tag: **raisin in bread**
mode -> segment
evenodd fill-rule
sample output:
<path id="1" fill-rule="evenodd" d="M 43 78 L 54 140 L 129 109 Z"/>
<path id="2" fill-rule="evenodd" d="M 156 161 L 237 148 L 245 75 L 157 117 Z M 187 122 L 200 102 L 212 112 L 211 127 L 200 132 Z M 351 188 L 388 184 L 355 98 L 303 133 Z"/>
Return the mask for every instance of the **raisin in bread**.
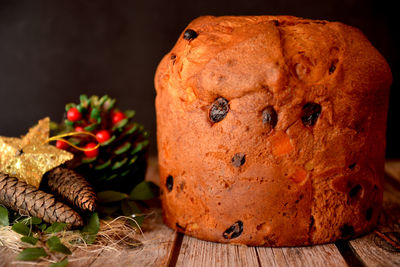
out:
<path id="1" fill-rule="evenodd" d="M 204 240 L 262 246 L 293 246 L 325 243 L 353 237 L 369 231 L 376 225 L 382 202 L 386 123 L 389 89 L 392 79 L 389 67 L 384 59 L 359 30 L 337 22 L 317 21 L 285 16 L 227 17 L 208 17 L 195 19 L 182 34 L 172 51 L 162 59 L 155 76 L 158 148 L 164 222 L 170 227 L 184 233 Z"/>

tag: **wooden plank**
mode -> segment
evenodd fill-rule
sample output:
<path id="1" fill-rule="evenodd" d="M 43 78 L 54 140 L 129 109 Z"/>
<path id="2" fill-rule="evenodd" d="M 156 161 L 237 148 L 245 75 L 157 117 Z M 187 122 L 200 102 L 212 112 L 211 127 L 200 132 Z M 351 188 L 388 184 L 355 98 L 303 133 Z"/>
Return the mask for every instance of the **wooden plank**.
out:
<path id="1" fill-rule="evenodd" d="M 385 164 L 385 170 L 386 174 L 398 181 L 400 182 L 400 161 L 399 159 L 397 160 L 387 160 Z"/>
<path id="2" fill-rule="evenodd" d="M 179 256 L 176 265 L 177 267 L 184 266 L 198 267 L 203 266 L 207 266 L 214 267 L 219 266 L 224 267 L 247 266 L 259 266 L 256 249 L 253 247 L 249 247 L 241 245 L 229 245 L 204 241 L 188 236 L 184 236 Z"/>
<path id="3" fill-rule="evenodd" d="M 400 249 L 396 248 L 396 244 L 400 247 L 400 192 L 397 187 L 397 181 L 389 181 L 395 176 L 400 177 L 400 162 L 394 162 L 389 164 L 386 164 L 385 169 L 392 177 L 387 176 L 386 179 L 383 204 L 383 211 L 379 220 L 379 224 L 375 232 L 373 232 L 363 237 L 350 241 L 350 245 L 359 256 L 366 266 L 400 266 Z"/>
<path id="4" fill-rule="evenodd" d="M 340 267 L 343 266 L 347 266 L 347 264 L 334 244 L 328 244 L 326 245 L 321 245 L 309 247 L 296 247 L 274 248 L 265 248 L 259 247 L 257 248 L 259 259 L 261 266 L 308 266 L 336 266 Z"/>
<path id="5" fill-rule="evenodd" d="M 221 244 L 199 240 L 188 236 L 184 236 L 182 246 L 176 266 L 227 266 L 297 266 L 347 266 L 345 261 L 338 250 L 335 245 L 331 244 L 311 247 L 283 248 L 253 247 L 249 247 L 241 245 L 233 245 Z"/>

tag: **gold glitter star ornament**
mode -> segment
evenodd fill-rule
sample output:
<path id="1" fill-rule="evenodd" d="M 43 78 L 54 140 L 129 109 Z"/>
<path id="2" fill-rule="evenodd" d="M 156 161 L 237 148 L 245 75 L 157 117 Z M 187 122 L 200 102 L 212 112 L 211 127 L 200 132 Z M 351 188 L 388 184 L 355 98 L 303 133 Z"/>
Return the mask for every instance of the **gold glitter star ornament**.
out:
<path id="1" fill-rule="evenodd" d="M 21 138 L 5 137 L 0 136 L 0 172 L 2 172 L 26 182 L 29 184 L 38 188 L 42 178 L 45 173 L 73 158 L 73 154 L 63 150 L 59 149 L 54 146 L 48 144 L 50 119 L 48 117 L 39 121 L 38 124 L 29 130 L 28 134 Z"/>

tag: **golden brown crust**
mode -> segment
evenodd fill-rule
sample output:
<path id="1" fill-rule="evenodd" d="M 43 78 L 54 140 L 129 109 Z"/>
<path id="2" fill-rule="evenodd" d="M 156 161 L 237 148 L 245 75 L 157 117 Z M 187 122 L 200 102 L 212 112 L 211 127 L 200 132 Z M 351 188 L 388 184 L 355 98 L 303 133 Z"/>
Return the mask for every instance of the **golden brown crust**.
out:
<path id="1" fill-rule="evenodd" d="M 376 223 L 381 205 L 387 107 L 391 73 L 387 63 L 359 30 L 337 22 L 315 21 L 285 16 L 258 16 L 254 17 L 201 17 L 190 23 L 187 29 L 193 29 L 198 35 L 193 39 L 185 39 L 183 32 L 174 48 L 161 61 L 155 77 L 159 161 L 165 222 L 171 227 L 198 238 L 220 242 L 273 246 L 291 246 L 324 243 L 360 234 L 372 228 Z M 209 119 L 212 103 L 218 98 L 227 99 L 230 109 L 221 121 L 216 122 Z M 277 116 L 276 126 L 272 127 L 271 119 L 275 111 Z"/>

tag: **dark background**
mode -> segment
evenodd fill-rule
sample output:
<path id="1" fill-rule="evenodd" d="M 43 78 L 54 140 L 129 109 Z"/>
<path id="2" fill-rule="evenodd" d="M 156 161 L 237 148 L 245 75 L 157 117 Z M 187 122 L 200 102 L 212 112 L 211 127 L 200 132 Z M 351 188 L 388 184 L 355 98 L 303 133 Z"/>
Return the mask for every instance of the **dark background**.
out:
<path id="1" fill-rule="evenodd" d="M 400 157 L 400 132 L 397 117 L 400 113 L 398 80 L 399 74 L 399 33 L 396 23 L 396 9 L 393 1 L 350 0 L 346 1 L 295 1 L 291 0 L 277 1 L 253 0 L 237 1 L 233 0 L 173 1 L 152 0 L 138 1 L 72 1 L 68 0 L 52 1 L 0 1 L 0 135 L 15 136 L 22 134 L 39 119 L 48 115 L 55 121 L 61 120 L 65 102 L 77 102 L 80 94 L 108 94 L 118 99 L 119 106 L 124 109 L 131 108 L 137 111 L 136 120 L 144 124 L 152 133 L 152 152 L 156 153 L 154 99 L 155 95 L 153 80 L 155 70 L 163 55 L 171 49 L 180 33 L 191 20 L 201 15 L 292 15 L 315 19 L 324 19 L 343 22 L 361 29 L 373 44 L 384 56 L 391 66 L 394 78 L 391 93 L 387 141 L 387 157 Z"/>

